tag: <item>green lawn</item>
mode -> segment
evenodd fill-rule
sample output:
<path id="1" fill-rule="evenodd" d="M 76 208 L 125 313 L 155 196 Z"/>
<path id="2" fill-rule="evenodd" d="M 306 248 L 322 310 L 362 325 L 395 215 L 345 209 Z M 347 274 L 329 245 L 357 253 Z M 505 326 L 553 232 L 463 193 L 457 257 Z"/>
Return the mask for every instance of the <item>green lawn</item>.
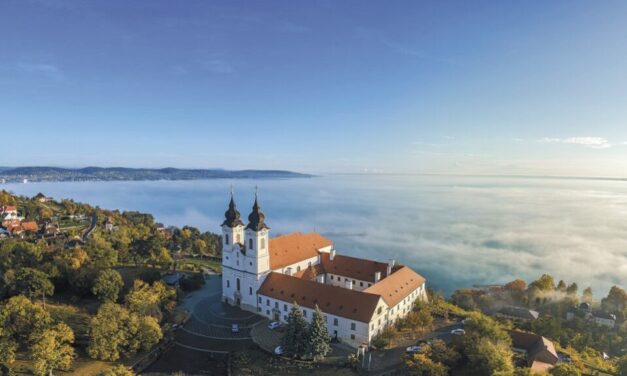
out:
<path id="1" fill-rule="evenodd" d="M 185 259 L 178 260 L 177 263 L 180 266 L 188 264 L 191 265 L 208 268 L 216 272 L 221 272 L 221 263 L 214 261 L 205 259 L 195 258 L 183 258 Z"/>

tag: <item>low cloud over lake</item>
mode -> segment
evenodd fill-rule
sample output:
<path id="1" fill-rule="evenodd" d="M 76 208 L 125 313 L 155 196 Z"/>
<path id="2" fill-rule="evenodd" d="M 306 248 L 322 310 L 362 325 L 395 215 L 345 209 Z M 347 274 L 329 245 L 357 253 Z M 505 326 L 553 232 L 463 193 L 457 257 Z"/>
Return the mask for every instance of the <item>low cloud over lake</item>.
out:
<path id="1" fill-rule="evenodd" d="M 33 195 L 41 191 L 56 198 L 68 197 L 113 209 L 139 210 L 153 213 L 157 220 L 169 225 L 189 224 L 205 230 L 218 231 L 228 200 L 229 185 L 234 184 L 237 205 L 244 219 L 249 214 L 255 185 L 259 185 L 260 202 L 273 235 L 294 231 L 319 231 L 333 240 L 339 252 L 383 260 L 390 258 L 409 265 L 429 279 L 429 284 L 448 294 L 455 288 L 477 284 L 506 282 L 520 277 L 529 281 L 546 272 L 559 279 L 578 283 L 580 290 L 590 285 L 598 298 L 614 284 L 625 286 L 627 282 L 627 181 L 421 176 L 344 176 L 336 175 L 308 179 L 169 182 L 108 182 L 7 185 L 14 192 Z"/>

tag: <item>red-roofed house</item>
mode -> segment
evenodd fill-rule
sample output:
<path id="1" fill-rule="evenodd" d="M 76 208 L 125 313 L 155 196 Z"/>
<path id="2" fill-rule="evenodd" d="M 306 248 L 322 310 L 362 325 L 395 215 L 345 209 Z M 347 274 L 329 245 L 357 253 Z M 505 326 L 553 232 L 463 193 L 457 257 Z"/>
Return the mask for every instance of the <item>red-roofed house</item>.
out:
<path id="1" fill-rule="evenodd" d="M 303 233 L 297 232 L 269 239 L 269 230 L 256 198 L 246 226 L 242 222 L 232 197 L 222 225 L 223 273 L 223 300 L 228 303 L 265 316 L 273 320 L 285 321 L 294 301 L 300 306 L 305 317 L 310 320 L 317 305 L 325 315 L 329 333 L 356 347 L 370 344 L 371 339 L 385 327 L 408 313 L 416 299 L 426 300 L 426 280 L 407 266 L 398 265 L 392 260 L 386 263 L 336 254 L 332 241 L 317 233 Z"/>

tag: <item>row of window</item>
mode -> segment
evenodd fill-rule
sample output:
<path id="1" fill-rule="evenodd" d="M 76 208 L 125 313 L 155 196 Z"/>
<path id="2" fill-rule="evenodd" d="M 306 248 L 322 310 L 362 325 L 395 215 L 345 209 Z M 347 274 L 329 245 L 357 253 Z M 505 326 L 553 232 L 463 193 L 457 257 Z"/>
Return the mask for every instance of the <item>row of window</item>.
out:
<path id="1" fill-rule="evenodd" d="M 339 282 L 343 281 L 341 276 L 337 276 L 336 279 Z M 359 285 L 360 287 L 364 287 L 364 282 L 360 280 Z M 353 286 L 356 286 L 356 280 L 353 279 L 352 282 Z M 330 275 L 330 280 L 332 281 L 334 280 L 334 276 L 332 275 Z M 348 278 L 344 278 L 344 281 L 347 282 L 350 280 Z M 372 285 L 371 283 L 367 283 L 367 287 L 373 286 Z"/>
<path id="2" fill-rule="evenodd" d="M 338 327 L 339 323 L 339 322 L 338 318 L 334 318 L 333 321 L 333 325 Z M 351 330 L 356 330 L 356 323 L 352 322 L 350 326 Z M 308 317 L 308 312 L 307 310 L 303 308 L 302 311 L 304 317 Z M 274 308 L 278 310 L 279 308 L 279 302 L 275 300 L 274 304 Z M 286 312 L 288 311 L 288 307 L 287 304 L 283 304 L 283 311 Z M 270 306 L 270 299 L 266 299 L 266 306 Z M 263 300 L 260 296 L 257 301 L 261 304 Z M 327 315 L 324 315 L 324 318 L 326 324 L 327 322 Z M 270 311 L 266 310 L 267 315 L 270 315 Z M 261 312 L 261 307 L 258 307 L 258 311 Z M 284 316 L 284 320 L 287 321 L 287 316 Z"/>

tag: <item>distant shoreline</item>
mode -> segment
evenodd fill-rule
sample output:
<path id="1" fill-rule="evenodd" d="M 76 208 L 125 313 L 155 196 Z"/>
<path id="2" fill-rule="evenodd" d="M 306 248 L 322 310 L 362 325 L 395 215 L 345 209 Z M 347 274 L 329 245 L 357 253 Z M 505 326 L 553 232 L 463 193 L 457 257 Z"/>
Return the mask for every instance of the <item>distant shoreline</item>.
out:
<path id="1" fill-rule="evenodd" d="M 104 167 L 69 168 L 51 167 L 38 167 L 0 168 L 0 183 L 55 182 L 119 181 L 175 181 L 221 179 L 250 179 L 273 178 L 300 178 L 313 177 L 313 175 L 284 170 L 235 170 L 213 169 L 189 169 L 167 168 L 156 169 L 144 168 Z"/>

